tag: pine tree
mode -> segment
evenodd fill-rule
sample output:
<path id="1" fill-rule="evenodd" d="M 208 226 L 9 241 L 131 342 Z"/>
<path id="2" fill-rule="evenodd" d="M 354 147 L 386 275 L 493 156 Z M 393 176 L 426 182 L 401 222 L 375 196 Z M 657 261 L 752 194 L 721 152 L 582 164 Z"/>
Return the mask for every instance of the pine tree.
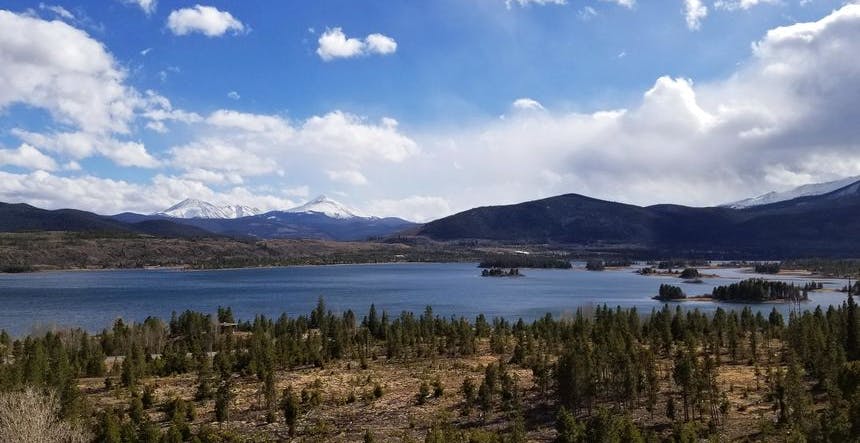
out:
<path id="1" fill-rule="evenodd" d="M 216 421 L 222 423 L 229 419 L 229 410 L 232 399 L 231 386 L 229 379 L 224 379 L 221 383 L 216 393 L 215 400 L 215 413 Z"/>
<path id="2" fill-rule="evenodd" d="M 290 436 L 295 436 L 296 430 L 296 423 L 299 413 L 299 401 L 293 390 L 292 386 L 288 386 L 284 391 L 282 399 L 282 408 L 284 415 L 285 421 L 288 427 Z"/>

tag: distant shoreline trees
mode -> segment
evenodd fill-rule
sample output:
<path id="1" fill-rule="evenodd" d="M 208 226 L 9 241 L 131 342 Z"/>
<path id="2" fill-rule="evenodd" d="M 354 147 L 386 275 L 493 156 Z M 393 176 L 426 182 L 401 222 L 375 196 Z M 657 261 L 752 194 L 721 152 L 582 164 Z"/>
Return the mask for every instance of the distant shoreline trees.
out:
<path id="1" fill-rule="evenodd" d="M 762 302 L 775 301 L 803 301 L 808 300 L 808 294 L 806 289 L 796 286 L 792 284 L 779 281 L 770 281 L 762 279 L 748 279 L 725 286 L 720 286 L 713 289 L 712 296 L 715 300 L 724 301 Z"/>

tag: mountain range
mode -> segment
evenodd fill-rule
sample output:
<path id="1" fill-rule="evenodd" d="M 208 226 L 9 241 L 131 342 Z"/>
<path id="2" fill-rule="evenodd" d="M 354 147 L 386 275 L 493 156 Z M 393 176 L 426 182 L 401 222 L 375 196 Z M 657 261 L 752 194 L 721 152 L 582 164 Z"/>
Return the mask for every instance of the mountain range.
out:
<path id="1" fill-rule="evenodd" d="M 114 220 L 126 223 L 137 223 L 148 220 L 163 220 L 178 224 L 190 226 L 215 234 L 233 237 L 270 239 L 274 238 L 309 239 L 319 239 L 343 241 L 365 240 L 369 238 L 385 237 L 419 225 L 399 218 L 366 216 L 328 197 L 322 195 L 300 206 L 286 210 L 263 212 L 246 206 L 234 205 L 219 206 L 199 200 L 187 199 L 163 211 L 148 215 L 124 213 L 113 216 Z"/>
<path id="2" fill-rule="evenodd" d="M 349 241 L 396 236 L 416 236 L 441 242 L 482 241 L 507 244 L 546 244 L 575 249 L 610 249 L 644 255 L 693 255 L 736 258 L 855 255 L 860 248 L 860 181 L 852 181 L 836 190 L 832 182 L 819 185 L 715 207 L 691 207 L 669 204 L 641 206 L 601 200 L 577 194 L 567 194 L 518 204 L 475 208 L 421 225 L 393 217 L 386 218 L 365 216 L 323 195 L 293 209 L 243 216 L 245 207 L 212 205 L 201 201 L 187 200 L 154 214 L 123 213 L 111 217 L 70 209 L 50 211 L 23 204 L 0 204 L 0 231 L 48 230 L 117 232 L 174 237 L 222 236 L 248 239 L 297 238 Z"/>
<path id="3" fill-rule="evenodd" d="M 440 241 L 463 240 L 487 240 L 505 243 L 527 243 L 573 245 L 589 248 L 624 248 L 661 254 L 728 256 L 745 258 L 764 257 L 855 255 L 860 248 L 860 180 L 825 194 L 806 196 L 778 202 L 737 208 L 724 206 L 699 208 L 665 204 L 644 207 L 600 200 L 576 194 L 568 194 L 519 204 L 476 208 L 428 223 L 420 228 L 416 234 Z"/>

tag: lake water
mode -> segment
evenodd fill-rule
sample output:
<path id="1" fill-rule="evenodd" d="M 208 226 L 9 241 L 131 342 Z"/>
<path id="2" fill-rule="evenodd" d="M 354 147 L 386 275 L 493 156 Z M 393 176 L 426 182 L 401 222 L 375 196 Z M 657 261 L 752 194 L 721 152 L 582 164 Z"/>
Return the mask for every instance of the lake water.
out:
<path id="1" fill-rule="evenodd" d="M 284 312 L 290 315 L 305 314 L 311 311 L 321 295 L 335 312 L 353 309 L 361 319 L 371 303 L 394 314 L 406 310 L 420 312 L 429 304 L 437 314 L 473 317 L 479 313 L 494 317 L 534 319 L 548 312 L 556 316 L 573 313 L 577 308 L 601 305 L 635 307 L 645 314 L 663 305 L 652 299 L 661 283 L 671 283 L 682 287 L 688 295 L 709 294 L 713 287 L 755 276 L 738 269 L 707 270 L 702 272 L 719 274 L 720 278 L 706 278 L 703 284 L 685 284 L 675 277 L 645 277 L 634 273 L 634 268 L 596 272 L 581 270 L 550 270 L 524 269 L 525 278 L 484 278 L 475 264 L 452 264 L 395 264 L 320 266 L 204 271 L 150 270 L 77 271 L 22 274 L 0 274 L 0 328 L 19 335 L 52 327 L 78 326 L 95 332 L 111 325 L 116 318 L 140 321 L 151 315 L 168 319 L 172 311 L 194 310 L 213 313 L 218 306 L 230 306 L 239 319 L 252 319 L 255 314 L 277 316 Z M 811 301 L 801 306 L 805 309 L 842 303 L 846 295 L 834 291 L 846 283 L 841 280 L 820 280 L 828 291 L 810 293 Z M 702 302 L 684 302 L 682 306 L 711 312 L 718 307 L 742 309 L 740 304 Z M 768 313 L 774 306 L 786 314 L 791 306 L 783 304 L 749 305 Z M 779 278 L 803 284 L 808 278 Z"/>

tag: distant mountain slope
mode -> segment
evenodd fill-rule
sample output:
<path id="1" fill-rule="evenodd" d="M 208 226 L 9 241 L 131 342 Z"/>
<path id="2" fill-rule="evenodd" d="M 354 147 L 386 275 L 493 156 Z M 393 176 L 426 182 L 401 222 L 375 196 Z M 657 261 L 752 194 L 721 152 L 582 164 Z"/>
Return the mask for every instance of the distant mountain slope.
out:
<path id="1" fill-rule="evenodd" d="M 495 240 L 513 240 L 536 243 L 589 243 L 593 241 L 626 242 L 637 242 L 649 238 L 654 220 L 652 214 L 640 207 L 624 204 L 604 201 L 575 194 L 568 194 L 540 200 L 505 206 L 479 207 L 426 224 L 418 233 L 435 239 L 446 240 L 465 238 L 475 238 Z"/>
<path id="2" fill-rule="evenodd" d="M 136 220 L 132 222 L 128 222 L 84 211 L 71 209 L 47 210 L 38 208 L 25 204 L 16 204 L 0 203 L 0 232 L 40 231 L 101 232 L 146 234 L 169 237 L 187 237 L 212 236 L 212 233 L 192 226 L 174 223 L 168 220 Z"/>
<path id="3" fill-rule="evenodd" d="M 718 251 L 722 253 L 753 254 L 856 254 L 860 249 L 860 181 L 822 195 L 803 197 L 771 204 L 738 209 L 723 207 L 697 208 L 674 205 L 660 205 L 642 207 L 599 200 L 572 194 L 512 205 L 476 208 L 431 222 L 420 228 L 417 234 L 438 240 L 482 239 L 511 242 L 571 244 L 591 246 L 600 245 L 621 245 L 675 253 L 695 251 Z"/>
<path id="4" fill-rule="evenodd" d="M 802 197 L 820 195 L 828 193 L 847 186 L 860 180 L 860 176 L 856 176 L 828 182 L 808 184 L 797 187 L 787 191 L 779 192 L 771 192 L 742 200 L 722 205 L 722 206 L 739 209 L 780 202 Z"/>
<path id="5" fill-rule="evenodd" d="M 152 214 L 176 218 L 193 218 L 216 219 L 231 219 L 261 214 L 259 209 L 241 205 L 229 205 L 219 206 L 200 200 L 188 198 L 162 211 Z"/>
<path id="6" fill-rule="evenodd" d="M 324 195 L 320 195 L 314 199 L 298 207 L 290 209 L 284 212 L 311 214 L 322 214 L 332 218 L 342 219 L 359 218 L 370 218 L 362 215 L 357 211 L 347 207 L 336 201 L 331 199 Z"/>

